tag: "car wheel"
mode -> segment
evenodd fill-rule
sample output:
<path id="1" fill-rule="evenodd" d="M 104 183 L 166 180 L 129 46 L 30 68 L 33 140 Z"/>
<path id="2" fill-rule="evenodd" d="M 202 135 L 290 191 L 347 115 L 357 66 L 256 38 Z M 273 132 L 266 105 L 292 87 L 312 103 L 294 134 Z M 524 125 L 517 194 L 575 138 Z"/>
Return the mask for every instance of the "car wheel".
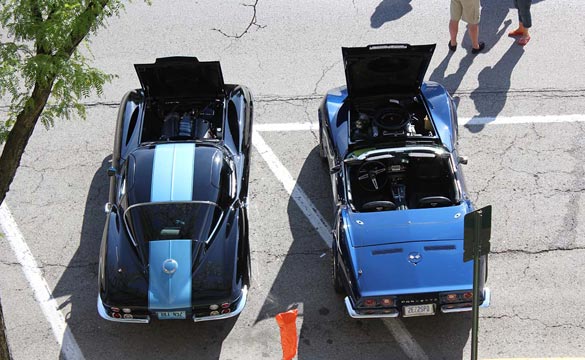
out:
<path id="1" fill-rule="evenodd" d="M 345 291 L 340 277 L 339 266 L 337 258 L 337 248 L 335 244 L 333 244 L 332 249 L 332 277 L 333 285 L 335 292 L 339 294 L 343 294 Z"/>

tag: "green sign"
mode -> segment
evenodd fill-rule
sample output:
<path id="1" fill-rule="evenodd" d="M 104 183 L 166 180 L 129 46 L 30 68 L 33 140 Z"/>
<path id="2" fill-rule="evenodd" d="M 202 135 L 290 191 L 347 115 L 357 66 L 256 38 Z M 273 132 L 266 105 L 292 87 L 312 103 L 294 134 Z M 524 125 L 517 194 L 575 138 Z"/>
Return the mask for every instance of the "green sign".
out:
<path id="1" fill-rule="evenodd" d="M 491 224 L 492 212 L 492 208 L 491 205 L 472 212 L 465 215 L 464 222 L 464 263 L 474 259 L 474 250 L 477 242 L 479 242 L 479 256 L 487 255 L 490 251 Z M 476 235 L 476 230 L 477 232 L 477 238 Z"/>

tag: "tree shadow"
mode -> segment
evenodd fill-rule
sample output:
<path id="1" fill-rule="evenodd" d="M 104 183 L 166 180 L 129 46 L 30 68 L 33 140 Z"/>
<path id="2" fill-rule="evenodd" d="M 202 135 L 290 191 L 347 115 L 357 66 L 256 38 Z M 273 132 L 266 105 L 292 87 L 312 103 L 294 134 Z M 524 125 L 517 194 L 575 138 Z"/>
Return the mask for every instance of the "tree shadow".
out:
<path id="1" fill-rule="evenodd" d="M 493 67 L 486 67 L 478 74 L 478 87 L 469 96 L 474 102 L 478 115 L 474 116 L 465 126 L 470 132 L 476 133 L 481 131 L 487 123 L 492 122 L 505 106 L 511 83 L 511 75 L 514 68 L 524 53 L 524 48 L 513 43 L 509 48 L 501 59 Z"/>
<path id="2" fill-rule="evenodd" d="M 380 28 L 384 23 L 396 20 L 402 17 L 412 10 L 411 0 L 383 0 L 377 7 L 372 15 L 370 20 L 372 28 Z"/>
<path id="3" fill-rule="evenodd" d="M 457 314 L 453 316 L 440 316 L 412 319 L 382 319 L 360 320 L 350 318 L 345 308 L 342 297 L 334 292 L 331 280 L 331 257 L 329 248 L 314 229 L 291 196 L 288 206 L 288 214 L 293 240 L 285 259 L 263 305 L 256 321 L 264 320 L 297 305 L 302 322 L 299 339 L 298 359 L 354 359 L 358 358 L 377 359 L 411 359 L 413 354 L 405 354 L 392 331 L 401 323 L 431 358 L 457 359 L 463 357 L 462 353 L 468 338 L 471 325 L 471 317 L 466 314 Z M 296 185 L 304 191 L 328 221 L 332 220 L 333 209 L 331 187 L 328 173 L 315 147 L 307 157 L 299 174 Z"/>
<path id="4" fill-rule="evenodd" d="M 231 331 L 237 319 L 197 323 L 190 321 L 153 321 L 149 324 L 125 324 L 109 322 L 100 318 L 96 308 L 97 290 L 97 275 L 99 251 L 105 221 L 104 204 L 108 201 L 109 179 L 105 172 L 110 165 L 108 157 L 103 160 L 101 165 L 94 175 L 87 196 L 79 247 L 58 282 L 52 294 L 56 298 L 64 297 L 69 299 L 60 307 L 70 306 L 70 311 L 66 316 L 67 325 L 77 342 L 86 359 L 122 358 L 127 359 L 162 358 L 193 358 L 193 354 L 197 354 L 197 359 L 219 359 L 223 341 Z M 64 347 L 60 357 L 65 359 Z"/>

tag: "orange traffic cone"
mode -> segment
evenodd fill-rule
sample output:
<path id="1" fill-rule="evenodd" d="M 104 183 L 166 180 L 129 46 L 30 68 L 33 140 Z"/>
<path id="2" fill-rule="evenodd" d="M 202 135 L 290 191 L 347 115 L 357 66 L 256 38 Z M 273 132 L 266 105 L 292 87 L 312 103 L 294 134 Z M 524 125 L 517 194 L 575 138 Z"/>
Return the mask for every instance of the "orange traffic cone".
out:
<path id="1" fill-rule="evenodd" d="M 298 312 L 298 308 L 285 312 L 277 314 L 275 318 L 280 328 L 281 342 L 283 354 L 282 360 L 291 360 L 297 353 L 297 337 L 296 320 Z"/>

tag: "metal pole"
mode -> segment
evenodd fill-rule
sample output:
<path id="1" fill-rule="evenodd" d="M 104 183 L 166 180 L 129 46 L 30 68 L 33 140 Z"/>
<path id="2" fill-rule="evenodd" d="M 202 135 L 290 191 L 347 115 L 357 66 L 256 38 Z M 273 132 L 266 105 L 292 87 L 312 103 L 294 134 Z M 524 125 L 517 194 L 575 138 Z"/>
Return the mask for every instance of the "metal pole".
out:
<path id="1" fill-rule="evenodd" d="M 478 218 L 476 219 L 474 233 L 475 231 L 474 252 L 473 256 L 474 258 L 473 283 L 473 297 L 472 308 L 473 312 L 472 327 L 472 341 L 471 343 L 472 347 L 471 360 L 477 360 L 478 352 L 478 336 L 479 314 L 479 295 L 480 261 L 480 251 L 481 247 L 480 232 L 480 228 L 482 221 L 482 211 L 477 211 Z"/>

